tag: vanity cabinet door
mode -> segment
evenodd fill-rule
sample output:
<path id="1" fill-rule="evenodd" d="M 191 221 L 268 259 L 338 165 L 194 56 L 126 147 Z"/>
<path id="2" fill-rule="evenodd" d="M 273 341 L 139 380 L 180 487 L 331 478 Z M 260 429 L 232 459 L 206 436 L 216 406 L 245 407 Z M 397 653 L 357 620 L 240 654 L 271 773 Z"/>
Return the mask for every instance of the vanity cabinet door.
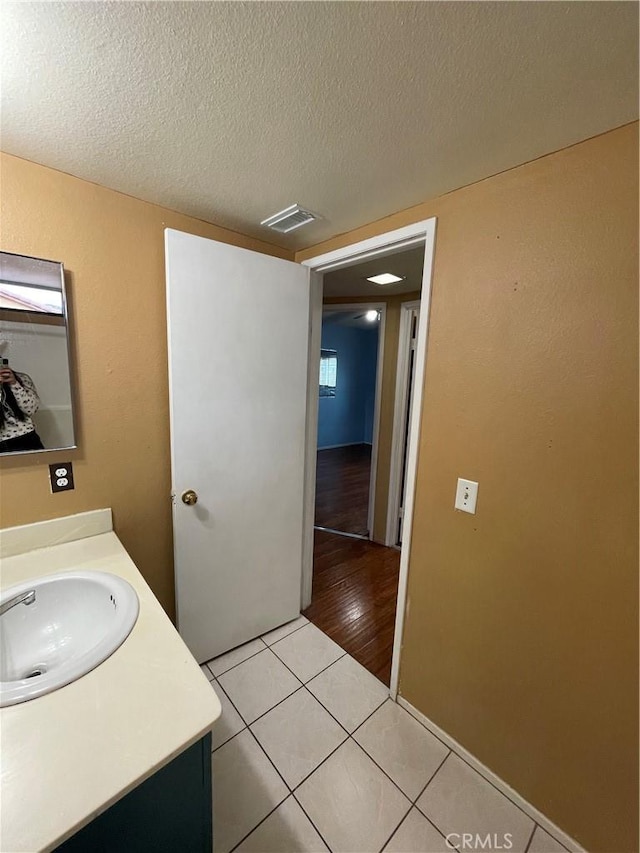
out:
<path id="1" fill-rule="evenodd" d="M 211 735 L 210 734 L 176 757 L 173 761 L 137 787 L 56 849 L 56 853 L 160 853 L 178 851 L 182 853 L 212 853 Z"/>

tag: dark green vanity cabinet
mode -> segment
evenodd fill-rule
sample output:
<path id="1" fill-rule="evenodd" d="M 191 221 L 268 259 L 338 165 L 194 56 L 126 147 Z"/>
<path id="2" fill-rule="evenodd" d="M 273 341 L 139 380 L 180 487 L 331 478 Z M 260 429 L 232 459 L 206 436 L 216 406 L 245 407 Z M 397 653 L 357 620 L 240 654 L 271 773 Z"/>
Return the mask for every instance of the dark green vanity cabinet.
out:
<path id="1" fill-rule="evenodd" d="M 211 734 L 208 734 L 141 784 L 57 848 L 54 853 L 166 853 L 212 853 L 212 821 Z"/>

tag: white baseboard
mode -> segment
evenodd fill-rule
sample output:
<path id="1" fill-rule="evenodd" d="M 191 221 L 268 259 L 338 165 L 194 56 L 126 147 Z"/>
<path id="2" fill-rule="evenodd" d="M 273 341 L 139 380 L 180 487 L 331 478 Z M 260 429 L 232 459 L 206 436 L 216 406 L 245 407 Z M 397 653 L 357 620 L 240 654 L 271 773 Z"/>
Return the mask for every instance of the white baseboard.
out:
<path id="1" fill-rule="evenodd" d="M 434 735 L 523 811 L 561 844 L 573 853 L 586 853 L 585 849 L 532 805 L 454 739 L 402 697 L 398 695 L 397 702 Z"/>

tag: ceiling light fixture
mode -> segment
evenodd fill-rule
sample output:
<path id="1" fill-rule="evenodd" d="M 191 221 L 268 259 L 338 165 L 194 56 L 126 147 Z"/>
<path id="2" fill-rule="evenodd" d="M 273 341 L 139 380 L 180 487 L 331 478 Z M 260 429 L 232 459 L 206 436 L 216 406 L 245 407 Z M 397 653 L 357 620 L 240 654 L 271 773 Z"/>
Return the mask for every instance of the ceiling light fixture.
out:
<path id="1" fill-rule="evenodd" d="M 397 276 L 388 272 L 369 277 L 368 276 L 367 281 L 371 282 L 379 286 L 389 285 L 403 280 L 405 277 Z"/>
<path id="2" fill-rule="evenodd" d="M 365 314 L 365 319 L 369 322 L 374 322 L 378 320 L 380 315 L 379 311 L 375 309 L 369 309 Z"/>

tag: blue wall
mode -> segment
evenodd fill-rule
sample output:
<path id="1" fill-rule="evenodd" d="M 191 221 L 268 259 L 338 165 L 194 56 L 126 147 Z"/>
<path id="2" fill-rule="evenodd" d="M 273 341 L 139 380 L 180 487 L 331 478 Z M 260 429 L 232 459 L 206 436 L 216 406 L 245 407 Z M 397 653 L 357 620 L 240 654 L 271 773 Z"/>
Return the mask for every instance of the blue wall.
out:
<path id="1" fill-rule="evenodd" d="M 323 318 L 321 348 L 336 350 L 338 358 L 336 396 L 319 398 L 318 449 L 339 445 L 372 442 L 374 413 L 378 335 L 378 324 L 371 328 L 361 328 L 339 324 L 336 315 Z"/>

